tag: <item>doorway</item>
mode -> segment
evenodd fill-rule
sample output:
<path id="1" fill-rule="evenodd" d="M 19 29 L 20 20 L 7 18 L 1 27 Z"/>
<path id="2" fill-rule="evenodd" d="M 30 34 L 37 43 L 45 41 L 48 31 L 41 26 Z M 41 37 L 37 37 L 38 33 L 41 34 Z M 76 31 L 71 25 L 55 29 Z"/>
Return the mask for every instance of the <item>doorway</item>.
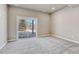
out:
<path id="1" fill-rule="evenodd" d="M 28 38 L 37 37 L 37 19 L 36 18 L 28 17 L 24 17 L 18 16 L 17 19 L 17 39 L 24 39 Z"/>

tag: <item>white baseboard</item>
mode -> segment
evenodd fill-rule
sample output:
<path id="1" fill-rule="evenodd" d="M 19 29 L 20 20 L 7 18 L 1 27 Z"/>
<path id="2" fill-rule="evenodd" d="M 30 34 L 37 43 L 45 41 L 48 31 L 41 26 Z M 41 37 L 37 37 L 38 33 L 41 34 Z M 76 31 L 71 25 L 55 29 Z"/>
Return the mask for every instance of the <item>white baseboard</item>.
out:
<path id="1" fill-rule="evenodd" d="M 68 41 L 73 42 L 79 44 L 79 42 L 74 40 L 63 37 L 59 35 L 53 34 L 51 36 L 57 37 Z"/>
<path id="2" fill-rule="evenodd" d="M 8 40 L 8 42 L 15 41 L 16 39 L 16 37 L 14 35 L 12 38 L 11 36 Z"/>
<path id="3" fill-rule="evenodd" d="M 3 46 L 0 47 L 0 51 L 7 43 L 7 42 L 1 45 Z"/>
<path id="4" fill-rule="evenodd" d="M 49 34 L 40 34 L 36 37 L 49 37 L 51 35 Z M 10 42 L 18 40 L 14 37 L 12 39 L 11 37 L 8 41 Z"/>
<path id="5" fill-rule="evenodd" d="M 47 37 L 51 35 L 49 34 L 41 34 L 43 35 L 38 35 L 38 37 Z"/>
<path id="6" fill-rule="evenodd" d="M 11 42 L 17 40 L 15 39 L 9 39 L 8 42 Z"/>

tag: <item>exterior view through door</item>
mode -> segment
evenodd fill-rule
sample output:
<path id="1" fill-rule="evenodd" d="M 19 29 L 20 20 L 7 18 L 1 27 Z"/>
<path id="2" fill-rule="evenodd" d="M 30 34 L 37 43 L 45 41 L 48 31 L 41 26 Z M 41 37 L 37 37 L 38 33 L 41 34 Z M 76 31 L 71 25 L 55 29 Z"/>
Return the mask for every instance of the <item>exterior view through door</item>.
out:
<path id="1" fill-rule="evenodd" d="M 19 17 L 21 16 L 17 17 L 17 39 L 22 39 L 27 38 L 36 37 L 37 35 L 37 19 L 36 18 L 28 17 Z"/>

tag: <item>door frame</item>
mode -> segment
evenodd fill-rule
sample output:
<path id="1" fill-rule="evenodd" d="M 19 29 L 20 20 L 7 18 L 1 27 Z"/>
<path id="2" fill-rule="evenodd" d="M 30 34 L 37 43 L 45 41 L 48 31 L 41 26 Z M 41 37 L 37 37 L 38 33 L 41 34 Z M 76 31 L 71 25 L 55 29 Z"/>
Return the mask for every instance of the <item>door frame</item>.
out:
<path id="1" fill-rule="evenodd" d="M 19 22 L 20 18 L 18 17 L 26 17 L 27 19 L 27 16 L 17 16 L 16 19 L 16 40 L 20 39 L 18 38 L 18 34 L 19 30 L 18 32 L 19 25 Z M 36 37 L 38 37 L 38 19 L 36 17 L 35 19 L 37 23 L 36 24 Z M 25 39 L 27 38 L 22 38 Z M 31 18 L 33 18 L 32 16 Z"/>

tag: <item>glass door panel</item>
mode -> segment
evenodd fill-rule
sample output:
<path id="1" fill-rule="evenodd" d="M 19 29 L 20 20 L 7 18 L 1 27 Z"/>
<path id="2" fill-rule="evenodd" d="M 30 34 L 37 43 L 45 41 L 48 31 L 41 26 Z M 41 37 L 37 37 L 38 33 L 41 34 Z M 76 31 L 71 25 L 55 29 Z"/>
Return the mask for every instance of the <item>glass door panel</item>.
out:
<path id="1" fill-rule="evenodd" d="M 36 28 L 37 22 L 37 20 L 32 18 L 28 18 L 26 19 L 21 19 L 19 20 L 18 33 L 18 38 L 20 39 L 25 38 L 36 37 L 37 29 L 36 30 L 37 26 Z"/>

